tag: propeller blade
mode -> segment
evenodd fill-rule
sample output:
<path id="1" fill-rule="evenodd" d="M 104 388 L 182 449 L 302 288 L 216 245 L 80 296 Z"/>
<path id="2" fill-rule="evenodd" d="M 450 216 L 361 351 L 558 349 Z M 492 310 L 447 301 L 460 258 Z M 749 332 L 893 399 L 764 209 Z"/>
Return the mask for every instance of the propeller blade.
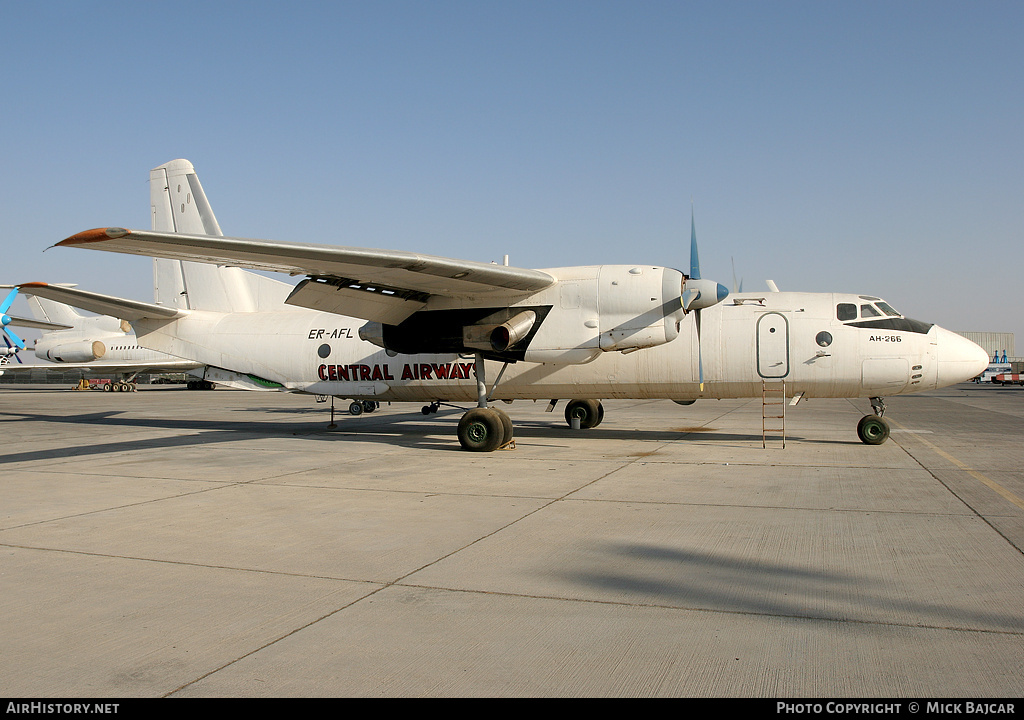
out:
<path id="1" fill-rule="evenodd" d="M 681 299 L 684 311 L 704 309 L 720 302 L 730 293 L 726 287 L 714 281 L 701 278 L 699 258 L 695 227 L 695 219 L 692 207 L 691 208 L 691 253 L 689 278 L 685 280 Z"/>
<path id="2" fill-rule="evenodd" d="M 695 227 L 695 220 L 692 206 L 691 209 L 691 251 L 690 278 L 696 280 L 700 279 L 699 259 Z"/>
<path id="3" fill-rule="evenodd" d="M 741 278 L 737 284 L 734 258 L 731 258 L 732 262 L 733 286 L 733 292 L 743 293 L 743 281 Z"/>
<path id="4" fill-rule="evenodd" d="M 13 301 L 18 293 L 18 288 L 13 288 L 10 292 L 6 297 L 2 303 L 0 303 L 0 314 L 5 314 L 10 307 Z"/>
<path id="5" fill-rule="evenodd" d="M 701 310 L 721 302 L 729 293 L 728 289 L 719 283 L 701 278 L 698 249 L 695 226 L 695 216 L 691 203 L 691 257 L 689 278 L 684 280 L 683 291 L 681 295 L 681 302 L 685 312 L 694 311 L 697 339 L 698 361 L 698 372 L 700 391 L 704 391 L 704 380 L 701 335 Z"/>
<path id="6" fill-rule="evenodd" d="M 6 326 L 13 320 L 6 314 L 18 293 L 18 288 L 14 288 L 8 294 L 0 305 L 0 326 L 6 334 L 5 340 L 8 335 L 21 350 L 25 347 L 25 342 Z"/>
<path id="7" fill-rule="evenodd" d="M 24 364 L 24 361 L 20 357 L 18 353 L 19 348 L 12 351 L 14 352 L 10 352 L 5 356 L 9 357 L 13 356 L 20 364 Z M 13 346 L 5 333 L 0 333 L 8 350 L 12 350 Z"/>
<path id="8" fill-rule="evenodd" d="M 704 379 L 702 357 L 702 347 L 700 339 L 701 333 L 700 329 L 701 325 L 700 318 L 700 309 L 695 312 L 695 321 L 697 334 L 698 354 L 698 364 L 699 386 L 701 393 L 704 389 Z"/>
<path id="9" fill-rule="evenodd" d="M 8 328 L 4 328 L 4 332 L 14 343 L 19 349 L 25 349 L 25 341 Z"/>

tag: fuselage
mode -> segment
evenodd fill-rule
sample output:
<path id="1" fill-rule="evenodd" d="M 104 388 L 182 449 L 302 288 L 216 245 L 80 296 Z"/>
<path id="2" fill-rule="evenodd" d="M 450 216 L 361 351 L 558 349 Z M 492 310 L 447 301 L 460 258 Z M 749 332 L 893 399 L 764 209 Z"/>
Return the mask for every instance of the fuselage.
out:
<path id="1" fill-rule="evenodd" d="M 46 332 L 36 342 L 35 355 L 42 360 L 58 363 L 88 363 L 96 361 L 110 362 L 154 362 L 171 359 L 168 355 L 140 345 L 136 337 L 127 324 L 110 317 L 89 318 L 79 327 L 72 329 Z"/>
<path id="2" fill-rule="evenodd" d="M 843 294 L 775 292 L 738 294 L 702 311 L 699 347 L 694 313 L 679 316 L 677 337 L 663 344 L 627 352 L 595 351 L 589 363 L 510 362 L 495 385 L 502 362 L 487 361 L 487 381 L 494 386 L 491 399 L 602 399 L 651 398 L 679 400 L 760 396 L 763 382 L 786 382 L 788 394 L 809 397 L 874 397 L 921 391 L 969 380 L 987 367 L 988 356 L 979 346 L 948 330 L 902 317 L 876 297 Z M 294 308 L 276 312 L 220 313 L 196 311 L 171 323 L 152 321 L 135 323 L 141 345 L 258 380 L 261 386 L 337 397 L 386 401 L 470 401 L 478 398 L 473 355 L 452 354 L 397 354 L 359 338 L 363 320 L 327 313 Z M 698 364 L 703 363 L 703 390 Z M 548 321 L 559 322 L 553 310 Z"/>

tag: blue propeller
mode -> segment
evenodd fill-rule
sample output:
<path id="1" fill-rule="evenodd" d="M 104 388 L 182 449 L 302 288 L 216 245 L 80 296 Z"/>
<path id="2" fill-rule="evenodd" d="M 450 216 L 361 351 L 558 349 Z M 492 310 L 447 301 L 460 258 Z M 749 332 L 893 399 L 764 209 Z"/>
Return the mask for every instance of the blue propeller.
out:
<path id="1" fill-rule="evenodd" d="M 18 293 L 18 288 L 13 288 L 0 305 L 0 324 L 6 336 L 10 338 L 19 349 L 25 349 L 25 342 L 7 326 L 11 323 L 12 318 L 6 314 Z M 5 343 L 7 341 L 5 336 Z"/>
<path id="2" fill-rule="evenodd" d="M 704 379 L 701 346 L 700 340 L 701 334 L 701 310 L 721 302 L 729 293 L 728 289 L 719 283 L 701 278 L 694 215 L 691 207 L 691 257 L 689 278 L 685 280 L 682 296 L 682 304 L 685 311 L 694 311 L 698 345 L 698 368 L 700 388 L 702 393 L 704 388 Z"/>
<path id="3" fill-rule="evenodd" d="M 2 354 L 7 357 L 13 356 L 20 364 L 24 364 L 24 362 L 20 357 L 18 353 L 19 348 L 12 345 L 6 334 L 3 334 L 3 339 L 6 345 L 6 352 Z"/>

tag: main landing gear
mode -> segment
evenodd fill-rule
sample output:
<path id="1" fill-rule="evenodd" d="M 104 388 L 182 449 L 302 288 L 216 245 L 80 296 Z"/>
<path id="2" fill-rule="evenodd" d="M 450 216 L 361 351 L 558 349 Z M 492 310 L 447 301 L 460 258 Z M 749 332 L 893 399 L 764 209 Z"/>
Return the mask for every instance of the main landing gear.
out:
<path id="1" fill-rule="evenodd" d="M 466 412 L 460 420 L 457 433 L 459 441 L 463 449 L 475 452 L 491 452 L 501 448 L 514 447 L 512 421 L 504 411 L 489 406 L 488 393 L 486 384 L 484 362 L 482 354 L 478 352 L 475 357 L 478 402 L 477 407 Z M 495 387 L 504 370 L 504 366 L 496 381 Z"/>
<path id="2" fill-rule="evenodd" d="M 879 445 L 883 443 L 889 438 L 890 432 L 889 424 L 883 418 L 886 407 L 882 398 L 878 397 L 871 397 L 871 403 L 873 414 L 864 416 L 858 424 L 857 430 L 858 436 L 863 443 L 871 445 Z"/>
<path id="3" fill-rule="evenodd" d="M 349 406 L 348 410 L 351 415 L 356 416 L 366 413 L 370 413 L 379 408 L 379 402 L 368 400 L 363 401 L 353 401 Z"/>
<path id="4" fill-rule="evenodd" d="M 602 403 L 597 400 L 572 400 L 567 405 L 565 411 L 565 420 L 572 428 L 574 420 L 578 420 L 580 429 L 589 429 L 597 426 L 603 420 L 604 414 L 604 409 Z"/>

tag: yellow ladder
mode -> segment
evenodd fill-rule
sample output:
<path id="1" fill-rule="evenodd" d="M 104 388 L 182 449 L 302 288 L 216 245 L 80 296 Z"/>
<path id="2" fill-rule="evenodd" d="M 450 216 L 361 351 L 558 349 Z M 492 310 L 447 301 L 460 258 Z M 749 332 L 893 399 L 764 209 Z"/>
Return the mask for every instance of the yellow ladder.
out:
<path id="1" fill-rule="evenodd" d="M 770 384 L 762 380 L 762 447 L 767 448 L 767 435 L 772 434 L 781 434 L 782 445 L 785 449 L 785 410 L 787 402 L 785 381 Z"/>

